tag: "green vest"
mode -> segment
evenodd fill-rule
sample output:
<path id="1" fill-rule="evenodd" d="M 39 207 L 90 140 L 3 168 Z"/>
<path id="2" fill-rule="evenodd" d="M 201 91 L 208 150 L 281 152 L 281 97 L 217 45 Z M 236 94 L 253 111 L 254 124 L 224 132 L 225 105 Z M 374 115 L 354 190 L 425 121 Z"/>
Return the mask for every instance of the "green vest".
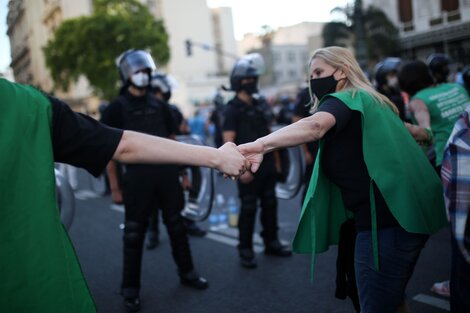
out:
<path id="1" fill-rule="evenodd" d="M 343 102 L 352 110 L 361 112 L 362 117 L 363 155 L 371 180 L 376 183 L 393 215 L 404 229 L 413 233 L 432 234 L 447 224 L 441 183 L 439 178 L 418 145 L 406 129 L 403 123 L 391 109 L 379 103 L 365 92 L 360 90 L 353 95 L 352 90 L 330 94 Z M 312 253 L 312 259 L 314 254 L 326 251 L 330 245 L 338 243 L 340 226 L 350 214 L 344 207 L 340 189 L 325 176 L 320 166 L 322 155 L 323 140 L 321 140 L 318 155 L 303 206 L 297 231 L 293 243 L 293 250 L 298 253 Z M 372 231 L 374 232 L 375 210 L 371 210 L 372 218 Z M 371 208 L 376 206 L 371 191 Z"/>
<path id="2" fill-rule="evenodd" d="M 425 104 L 429 112 L 430 116 L 431 127 L 434 137 L 434 148 L 436 152 L 436 165 L 441 165 L 445 146 L 453 128 L 455 123 L 468 104 L 470 104 L 470 100 L 464 88 L 458 84 L 452 83 L 445 83 L 430 87 L 418 92 L 411 100 L 418 99 L 422 100 Z"/>
<path id="3" fill-rule="evenodd" d="M 31 87 L 12 83 L 4 79 L 0 79 L 0 149 L 1 153 L 0 172 L 0 237 L 2 252 L 0 260 L 0 307 L 2 312 L 29 313 L 85 313 L 96 312 L 95 306 L 85 281 L 70 240 L 61 223 L 56 200 L 53 152 L 51 139 L 52 125 L 52 111 L 50 102 L 42 93 Z"/>

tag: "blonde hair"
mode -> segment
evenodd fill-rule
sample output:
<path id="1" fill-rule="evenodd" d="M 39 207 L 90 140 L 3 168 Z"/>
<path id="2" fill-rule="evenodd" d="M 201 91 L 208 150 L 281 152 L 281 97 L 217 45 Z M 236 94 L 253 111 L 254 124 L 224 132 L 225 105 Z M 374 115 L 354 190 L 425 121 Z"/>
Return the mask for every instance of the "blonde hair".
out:
<path id="1" fill-rule="evenodd" d="M 361 89 L 370 95 L 380 103 L 389 106 L 398 115 L 398 108 L 385 96 L 376 91 L 361 69 L 358 63 L 352 53 L 348 49 L 331 45 L 330 47 L 322 48 L 315 50 L 309 62 L 309 74 L 311 70 L 310 67 L 314 58 L 319 58 L 329 65 L 344 72 L 346 76 L 345 84 L 341 90 L 351 89 L 353 98 L 358 89 Z M 311 97 L 313 101 L 312 110 L 313 111 L 317 111 L 319 104 L 319 99 L 316 98 L 313 100 L 313 95 L 309 87 Z"/>

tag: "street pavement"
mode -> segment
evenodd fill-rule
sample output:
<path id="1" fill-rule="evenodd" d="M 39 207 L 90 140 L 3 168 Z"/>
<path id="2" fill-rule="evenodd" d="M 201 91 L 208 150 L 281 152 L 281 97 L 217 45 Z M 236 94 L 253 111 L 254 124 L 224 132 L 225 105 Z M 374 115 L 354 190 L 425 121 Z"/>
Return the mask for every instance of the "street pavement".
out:
<path id="1" fill-rule="evenodd" d="M 349 300 L 335 299 L 336 247 L 316 257 L 313 283 L 310 276 L 311 258 L 307 255 L 295 255 L 289 258 L 265 256 L 260 241 L 256 243 L 258 269 L 245 269 L 239 265 L 236 247 L 237 230 L 229 227 L 215 227 L 206 221 L 198 224 L 209 231 L 207 237 L 190 239 L 196 269 L 209 280 L 210 285 L 207 290 L 193 290 L 179 283 L 165 227 L 161 224 L 161 244 L 154 250 L 144 250 L 141 293 L 142 313 L 153 312 L 181 313 L 185 312 L 200 313 L 238 312 L 249 313 L 282 313 L 286 312 L 307 313 L 317 312 L 326 313 L 355 312 Z M 95 192 L 97 183 L 88 174 L 79 170 L 79 185 L 76 191 L 76 209 L 73 223 L 69 231 L 90 289 L 100 313 L 125 312 L 119 290 L 121 276 L 123 207 L 112 205 L 110 196 L 101 196 Z M 437 313 L 448 312 L 448 300 L 429 292 L 433 282 L 447 279 L 449 274 L 450 254 L 448 230 L 443 230 L 430 238 L 422 253 L 407 290 L 410 308 L 415 313 Z M 280 237 L 288 243 L 293 238 L 300 212 L 300 200 L 298 196 L 292 200 L 279 200 Z M 215 193 L 226 200 L 231 195 L 236 195 L 236 183 L 218 176 Z M 214 212 L 220 212 L 221 206 L 215 205 Z M 258 223 L 257 232 L 261 229 Z"/>

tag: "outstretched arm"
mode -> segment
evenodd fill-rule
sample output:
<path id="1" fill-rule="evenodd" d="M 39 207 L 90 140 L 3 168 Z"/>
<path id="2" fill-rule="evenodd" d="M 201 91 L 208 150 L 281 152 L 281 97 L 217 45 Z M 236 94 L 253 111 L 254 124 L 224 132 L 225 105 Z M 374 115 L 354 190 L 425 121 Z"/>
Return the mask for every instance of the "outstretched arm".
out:
<path id="1" fill-rule="evenodd" d="M 113 159 L 123 163 L 165 163 L 201 166 L 215 168 L 228 175 L 237 177 L 250 167 L 249 163 L 238 151 L 234 143 L 227 143 L 218 149 L 204 146 L 190 145 L 159 137 L 152 136 L 132 131 L 124 131 L 122 138 L 114 154 Z"/>
<path id="2" fill-rule="evenodd" d="M 336 119 L 332 114 L 325 112 L 318 112 L 310 116 L 302 119 L 294 123 L 280 129 L 266 136 L 259 138 L 254 142 L 241 145 L 238 146 L 239 151 L 243 154 L 252 165 L 250 170 L 255 173 L 262 161 L 264 154 L 280 148 L 289 147 L 299 145 L 304 143 L 321 139 L 326 133 L 330 129 L 336 124 Z"/>

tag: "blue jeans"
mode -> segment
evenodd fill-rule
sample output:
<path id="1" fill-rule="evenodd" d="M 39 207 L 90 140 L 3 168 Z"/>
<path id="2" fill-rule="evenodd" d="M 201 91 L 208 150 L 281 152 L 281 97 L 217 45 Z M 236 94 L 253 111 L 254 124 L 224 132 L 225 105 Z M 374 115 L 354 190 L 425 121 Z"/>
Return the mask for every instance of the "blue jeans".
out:
<path id="1" fill-rule="evenodd" d="M 358 232 L 356 241 L 355 254 L 355 271 L 361 309 L 361 313 L 395 313 L 405 297 L 405 292 L 406 286 L 411 276 L 420 253 L 425 243 L 429 237 L 428 235 L 410 233 L 399 227 L 393 227 L 377 230 L 379 257 L 379 271 L 375 271 L 372 243 L 371 231 L 364 231 Z"/>

